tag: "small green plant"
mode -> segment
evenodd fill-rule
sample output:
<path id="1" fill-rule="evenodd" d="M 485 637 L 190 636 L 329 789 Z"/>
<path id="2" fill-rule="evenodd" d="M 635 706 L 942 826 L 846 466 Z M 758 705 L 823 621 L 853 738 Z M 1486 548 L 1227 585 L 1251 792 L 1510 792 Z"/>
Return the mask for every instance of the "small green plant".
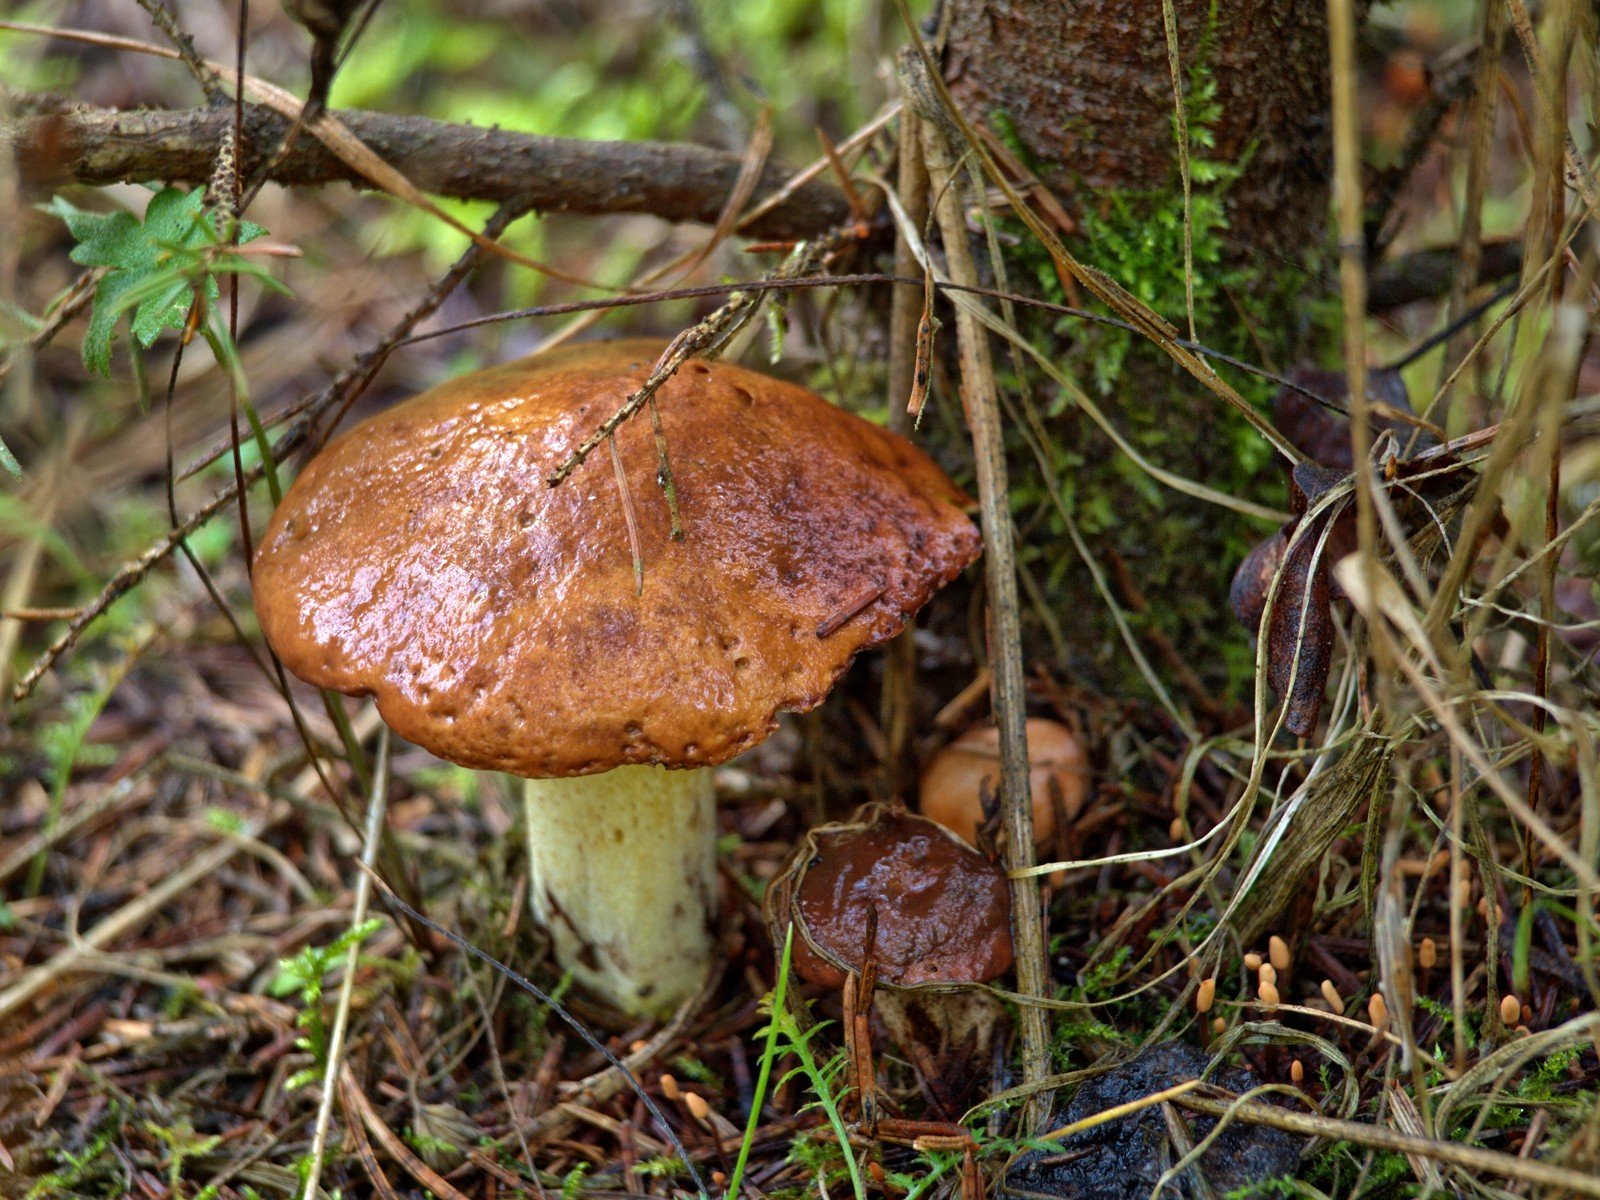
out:
<path id="1" fill-rule="evenodd" d="M 42 830 L 48 835 L 59 819 L 73 771 L 76 765 L 104 766 L 115 760 L 115 747 L 86 745 L 89 731 L 133 662 L 132 655 L 125 657 L 120 667 L 111 670 L 93 691 L 71 693 L 63 703 L 64 718 L 41 729 L 39 741 L 50 763 L 49 783 L 50 805 Z M 25 887 L 25 896 L 37 896 L 43 881 L 47 860 L 46 852 L 42 850 L 32 859 Z"/>
<path id="2" fill-rule="evenodd" d="M 431 1166 L 442 1160 L 452 1160 L 457 1163 L 464 1154 L 463 1148 L 447 1138 L 423 1131 L 414 1127 L 407 1127 L 402 1132 L 403 1140 Z"/>
<path id="3" fill-rule="evenodd" d="M 632 1169 L 634 1174 L 645 1178 L 658 1179 L 670 1179 L 685 1174 L 685 1165 L 683 1159 L 676 1155 L 653 1156 L 640 1162 Z"/>
<path id="4" fill-rule="evenodd" d="M 175 1196 L 181 1195 L 180 1187 L 185 1163 L 188 1159 L 207 1155 L 223 1141 L 221 1135 L 201 1135 L 196 1132 L 189 1117 L 184 1116 L 165 1126 L 151 1121 L 144 1122 L 145 1131 L 164 1146 L 167 1166 L 167 1181 L 169 1192 Z"/>
<path id="5" fill-rule="evenodd" d="M 251 222 L 239 222 L 235 241 L 231 221 L 206 208 L 205 193 L 166 187 L 154 194 L 142 220 L 125 211 L 106 214 L 83 211 L 58 196 L 43 210 L 64 220 L 77 244 L 69 255 L 76 264 L 107 269 L 96 287 L 89 324 L 81 350 L 86 368 L 109 377 L 112 338 L 124 314 L 131 314 L 131 334 L 140 347 L 149 348 L 163 330 L 185 328 L 197 297 L 209 306 L 219 298 L 218 274 L 247 273 L 275 290 L 286 291 L 261 265 L 237 253 L 233 247 L 260 238 L 267 231 Z"/>
<path id="6" fill-rule="evenodd" d="M 585 1188 L 585 1178 L 590 1168 L 588 1162 L 581 1162 L 575 1166 L 563 1177 L 560 1190 L 560 1200 L 576 1200 L 583 1192 Z"/>
<path id="7" fill-rule="evenodd" d="M 59 1164 L 55 1169 L 38 1178 L 26 1194 L 24 1200 L 54 1200 L 80 1194 L 97 1181 L 110 1179 L 118 1169 L 115 1156 L 107 1153 L 120 1126 L 121 1110 L 113 1107 L 105 1116 L 96 1135 L 78 1151 L 59 1150 Z"/>
<path id="8" fill-rule="evenodd" d="M 328 1029 L 322 1005 L 325 981 L 332 972 L 343 965 L 350 948 L 361 944 L 384 924 L 381 919 L 373 918 L 346 931 L 325 946 L 307 946 L 291 958 L 280 960 L 277 974 L 269 987 L 272 994 L 280 997 L 299 993 L 302 1008 L 296 1023 L 305 1032 L 295 1041 L 298 1048 L 311 1054 L 313 1061 L 311 1065 L 293 1074 L 285 1085 L 287 1090 L 295 1090 L 319 1078 L 326 1069 L 328 1050 Z"/>
<path id="9" fill-rule="evenodd" d="M 840 1054 L 824 1064 L 818 1062 L 810 1042 L 827 1024 L 819 1023 L 804 1031 L 787 1005 L 788 982 L 794 932 L 791 924 L 786 934 L 774 989 L 762 1002 L 761 1007 L 770 1019 L 760 1034 L 765 1040 L 747 1126 L 729 1182 L 726 1195 L 736 1196 L 754 1141 L 774 1062 L 784 1054 L 792 1054 L 800 1064 L 781 1079 L 779 1084 L 800 1074 L 809 1081 L 815 1098 L 807 1107 L 821 1107 L 836 1138 L 832 1148 L 835 1155 L 842 1155 L 856 1200 L 865 1200 L 865 1187 L 855 1157 L 848 1152 L 849 1134 L 838 1105 L 836 1082 L 845 1062 Z M 812 1162 L 818 1150 L 828 1150 L 813 1139 L 796 1138 L 790 1155 L 826 1177 L 830 1164 L 824 1161 Z"/>
<path id="10" fill-rule="evenodd" d="M 722 1082 L 718 1075 L 696 1057 L 686 1054 L 675 1056 L 672 1062 L 678 1073 L 684 1078 L 704 1085 L 714 1090 L 721 1090 Z"/>
<path id="11" fill-rule="evenodd" d="M 1276 1197 L 1281 1197 L 1285 1200 L 1302 1194 L 1294 1178 L 1278 1177 L 1245 1184 L 1224 1194 L 1223 1200 L 1271 1200 Z"/>
<path id="12" fill-rule="evenodd" d="M 1115 1027 L 1093 1015 L 1092 1010 L 1072 1010 L 1061 1014 L 1052 1023 L 1052 1054 L 1060 1069 L 1070 1069 L 1077 1042 L 1088 1039 L 1117 1043 L 1125 1039 Z M 1061 991 L 1059 998 L 1088 1003 L 1093 1003 L 1115 994 L 1117 981 L 1122 974 L 1131 952 L 1125 945 L 1117 949 L 1110 958 L 1091 967 L 1082 973 L 1076 986 Z"/>

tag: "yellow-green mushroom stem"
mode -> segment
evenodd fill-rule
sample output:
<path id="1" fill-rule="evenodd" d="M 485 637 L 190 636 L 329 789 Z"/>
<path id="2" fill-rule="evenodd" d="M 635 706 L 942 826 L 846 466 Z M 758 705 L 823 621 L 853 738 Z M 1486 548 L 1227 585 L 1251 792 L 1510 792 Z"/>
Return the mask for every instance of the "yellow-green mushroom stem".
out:
<path id="1" fill-rule="evenodd" d="M 588 989 L 630 1015 L 666 1016 L 698 988 L 712 962 L 715 891 L 715 803 L 711 770 L 624 766 L 594 775 L 524 780 L 523 797 L 533 913 L 550 934 L 557 963 Z"/>

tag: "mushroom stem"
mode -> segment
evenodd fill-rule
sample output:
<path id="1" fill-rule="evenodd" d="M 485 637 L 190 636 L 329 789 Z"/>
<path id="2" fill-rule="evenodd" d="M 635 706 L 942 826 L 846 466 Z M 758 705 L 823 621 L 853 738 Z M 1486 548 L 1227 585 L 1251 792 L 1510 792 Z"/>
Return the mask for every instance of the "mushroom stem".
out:
<path id="1" fill-rule="evenodd" d="M 1007 1014 L 1000 1000 L 978 986 L 946 989 L 924 987 L 905 989 L 881 987 L 874 993 L 874 1008 L 896 1046 L 918 1067 L 929 1090 L 952 1119 L 958 1118 L 991 1073 L 991 1055 L 996 1037 L 1007 1027 Z"/>
<path id="2" fill-rule="evenodd" d="M 596 775 L 524 780 L 523 799 L 529 854 L 532 910 L 551 936 L 557 962 L 585 986 L 631 1015 L 667 1015 L 697 988 L 711 963 L 715 880 L 715 803 L 710 770 L 672 770 L 651 766 L 623 766 Z"/>

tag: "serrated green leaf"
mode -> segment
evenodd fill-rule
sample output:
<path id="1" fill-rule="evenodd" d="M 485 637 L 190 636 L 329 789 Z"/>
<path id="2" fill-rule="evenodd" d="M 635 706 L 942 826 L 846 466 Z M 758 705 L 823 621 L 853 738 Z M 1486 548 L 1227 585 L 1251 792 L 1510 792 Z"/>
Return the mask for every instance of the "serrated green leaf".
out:
<path id="1" fill-rule="evenodd" d="M 132 315 L 132 332 L 142 346 L 149 349 L 164 328 L 181 328 L 186 321 L 193 293 L 187 279 L 179 276 L 151 297 L 138 304 Z"/>
<path id="2" fill-rule="evenodd" d="M 113 265 L 109 257 L 126 234 L 129 227 L 137 227 L 137 220 L 125 212 L 106 214 L 88 212 L 77 208 L 61 197 L 57 197 L 42 210 L 62 219 L 77 243 L 69 257 L 82 265 Z"/>
<path id="3" fill-rule="evenodd" d="M 111 268 L 98 287 L 82 351 L 86 366 L 97 374 L 110 375 L 111 342 L 123 312 L 131 313 L 132 334 L 140 345 L 149 348 L 166 328 L 182 328 L 189 313 L 195 286 L 202 286 L 206 300 L 215 303 L 220 294 L 216 276 L 227 271 L 248 274 L 279 290 L 286 290 L 261 267 L 227 254 L 214 217 L 206 210 L 204 193 L 167 187 L 152 195 L 142 221 L 127 213 L 99 214 L 84 212 L 58 196 L 45 210 L 63 220 L 78 243 L 70 255 L 78 264 Z M 251 222 L 238 222 L 237 237 L 241 244 L 265 235 L 266 229 Z"/>
<path id="4" fill-rule="evenodd" d="M 217 241 L 214 228 L 203 217 L 204 193 L 199 190 L 187 192 L 171 187 L 163 189 L 152 198 L 147 207 L 143 227 L 146 238 L 152 245 L 174 247 L 200 244 Z"/>
<path id="5" fill-rule="evenodd" d="M 119 212 L 107 216 L 87 227 L 89 236 L 72 250 L 70 257 L 73 261 L 86 266 L 127 267 L 137 265 L 135 260 L 141 255 L 138 221 L 131 214 Z"/>
<path id="6" fill-rule="evenodd" d="M 96 287 L 88 328 L 85 333 L 82 348 L 83 361 L 88 370 L 105 377 L 110 377 L 110 357 L 113 332 L 122 312 L 121 297 L 134 288 L 139 281 L 125 272 L 113 271 L 102 279 Z"/>

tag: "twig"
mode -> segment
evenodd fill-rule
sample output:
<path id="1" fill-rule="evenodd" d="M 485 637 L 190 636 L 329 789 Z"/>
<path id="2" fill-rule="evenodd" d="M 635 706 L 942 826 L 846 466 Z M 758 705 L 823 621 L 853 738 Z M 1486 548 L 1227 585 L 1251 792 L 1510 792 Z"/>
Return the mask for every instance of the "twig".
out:
<path id="1" fill-rule="evenodd" d="M 37 329 L 33 330 L 26 338 L 7 346 L 5 356 L 0 359 L 0 384 L 7 378 L 19 354 L 24 351 L 35 352 L 49 344 L 59 332 L 90 304 L 97 286 L 107 269 L 97 267 L 82 271 L 56 300 Z"/>
<path id="2" fill-rule="evenodd" d="M 347 1066 L 340 1075 L 340 1093 L 353 1123 L 358 1119 L 368 1128 L 393 1158 L 416 1180 L 441 1200 L 465 1200 L 465 1195 L 415 1155 L 411 1150 L 380 1117 L 365 1094 L 356 1084 L 353 1076 Z M 303 1194 L 303 1200 L 313 1200 L 310 1191 Z"/>
<path id="3" fill-rule="evenodd" d="M 1380 257 L 1388 247 L 1396 231 L 1388 220 L 1404 187 L 1435 142 L 1435 137 L 1444 118 L 1463 100 L 1472 96 L 1475 88 L 1485 88 L 1484 76 L 1474 74 L 1475 64 L 1488 62 L 1498 66 L 1498 45 L 1492 49 L 1470 45 L 1450 51 L 1428 67 L 1429 97 L 1413 118 L 1404 143 L 1394 162 L 1377 174 L 1370 188 L 1371 198 L 1365 223 L 1367 251 L 1372 258 Z M 1485 91 L 1494 92 L 1490 73 Z M 1488 9 L 1504 6 L 1488 5 Z"/>
<path id="4" fill-rule="evenodd" d="M 1190 133 L 1184 99 L 1177 21 L 1172 0 L 1162 0 L 1163 23 L 1174 106 L 1174 139 L 1176 144 L 1183 200 L 1184 266 L 1185 306 L 1190 340 L 1197 340 L 1194 289 L 1192 183 L 1189 149 Z"/>
<path id="5" fill-rule="evenodd" d="M 1463 311 L 1468 292 L 1488 260 L 1482 238 L 1482 212 L 1487 189 L 1490 152 L 1493 141 L 1501 48 L 1507 19 L 1505 4 L 1491 3 L 1484 6 L 1484 28 L 1475 66 L 1475 93 L 1471 107 L 1472 132 L 1467 165 L 1466 188 L 1454 276 L 1446 310 L 1447 322 Z M 1440 404 L 1449 401 L 1446 381 L 1450 379 L 1454 364 L 1462 358 L 1471 340 L 1465 327 L 1453 337 L 1440 363 L 1437 390 L 1441 391 Z M 1518 271 L 1522 267 L 1518 254 Z"/>
<path id="6" fill-rule="evenodd" d="M 121 804 L 145 778 L 145 769 L 132 773 L 81 802 L 62 814 L 54 823 L 42 827 L 10 851 L 0 862 L 0 884 L 4 883 L 35 858 Z"/>
<path id="7" fill-rule="evenodd" d="M 222 840 L 158 882 L 147 891 L 107 917 L 80 938 L 47 961 L 21 974 L 14 984 L 0 994 L 0 1020 L 6 1018 L 56 980 L 83 967 L 104 946 L 152 916 L 241 852 L 241 839 L 259 839 L 263 832 L 285 819 L 293 810 L 290 803 L 275 802 L 266 813 L 245 824 L 238 837 Z"/>
<path id="8" fill-rule="evenodd" d="M 12 611 L 24 608 L 32 594 L 41 564 L 44 560 L 47 531 L 51 529 L 65 489 L 66 469 L 77 449 L 83 434 L 85 422 L 81 415 L 72 421 L 62 448 L 53 458 L 39 482 L 33 511 L 30 515 L 33 528 L 21 540 L 22 545 L 11 551 L 11 563 L 0 599 L 0 608 L 5 611 L 0 617 L 0 690 L 10 679 L 12 662 L 21 639 L 23 620 Z"/>
<path id="9" fill-rule="evenodd" d="M 1468 1145 L 1404 1133 L 1364 1123 L 1299 1113 L 1265 1104 L 1243 1101 L 1227 1102 L 1189 1095 L 1173 1098 L 1173 1103 L 1201 1114 L 1275 1128 L 1286 1132 L 1357 1144 L 1395 1153 L 1412 1154 L 1450 1164 L 1477 1175 L 1486 1174 L 1544 1184 L 1585 1196 L 1600 1197 L 1600 1176 Z"/>
<path id="10" fill-rule="evenodd" d="M 1469 276 L 1461 273 L 1458 246 L 1426 248 L 1374 265 L 1369 277 L 1367 308 L 1370 313 L 1384 313 L 1419 301 L 1436 299 L 1449 294 L 1459 280 L 1464 292 L 1474 286 L 1497 281 L 1521 273 L 1524 251 L 1520 241 L 1500 240 L 1484 243 L 1475 269 Z"/>
<path id="11" fill-rule="evenodd" d="M 710 999 L 718 981 L 718 972 L 714 969 L 709 972 L 696 993 L 687 999 L 661 1029 L 636 1050 L 609 1066 L 581 1080 L 558 1085 L 564 1097 L 561 1103 L 534 1120 L 525 1132 L 536 1136 L 547 1137 L 566 1127 L 578 1106 L 604 1103 L 620 1092 L 625 1084 L 633 1082 L 629 1073 L 659 1059 L 667 1047 L 682 1036 L 689 1023 Z"/>
<path id="12" fill-rule="evenodd" d="M 1001 796 L 1008 870 L 1025 870 L 1034 863 L 1034 838 L 1025 722 L 1026 686 L 1021 650 L 1022 638 L 1006 461 L 991 353 L 985 329 L 968 309 L 959 305 L 956 312 L 963 406 L 972 437 L 985 551 L 985 583 L 989 604 L 990 655 L 1001 761 Z M 977 275 L 969 244 L 952 147 L 935 116 L 923 112 L 924 152 L 950 276 L 957 283 L 976 283 Z M 1034 879 L 1012 879 L 1012 917 L 1019 991 L 1028 996 L 1048 996 L 1048 965 L 1038 884 Z M 1043 1010 L 1027 1005 L 1019 1011 L 1024 1079 L 1033 1084 L 1049 1072 L 1049 1043 Z M 1043 1115 L 1043 1097 L 1029 1096 L 1024 1129 L 1036 1129 Z M 905 60 L 914 71 L 921 60 Z"/>
<path id="13" fill-rule="evenodd" d="M 908 760 L 916 685 L 917 659 L 914 636 L 915 616 L 911 616 L 905 629 L 885 647 L 880 720 L 885 735 L 884 784 L 888 796 L 899 795 L 911 776 L 912 765 Z M 888 428 L 903 435 L 910 431 L 913 419 L 910 406 L 922 362 L 917 334 L 923 316 L 923 297 L 906 287 L 894 287 L 891 296 L 887 381 Z M 921 146 L 920 120 L 913 106 L 902 110 L 898 136 L 898 170 L 897 187 L 900 203 L 910 222 L 924 228 L 928 218 L 929 184 Z M 914 250 L 905 237 L 896 235 L 893 274 L 908 278 L 919 271 Z M 924 292 L 931 290 L 931 277 Z"/>
<path id="14" fill-rule="evenodd" d="M 176 19 L 163 0 L 135 0 L 150 17 L 152 23 L 173 46 L 177 54 L 206 95 L 208 100 L 218 106 L 230 102 L 232 98 L 227 93 L 221 82 L 197 51 L 192 38 L 178 27 Z"/>
<path id="15" fill-rule="evenodd" d="M 309 1164 L 302 1193 L 303 1200 L 315 1200 L 322 1170 L 343 1055 L 360 949 L 359 938 L 349 946 L 328 1043 L 322 1090 L 314 1130 Z M 362 870 L 357 877 L 349 927 L 353 933 L 365 922 L 370 899 L 374 865 L 382 833 L 389 779 L 390 733 L 385 725 L 380 731 L 364 833 L 361 860 Z"/>
<path id="16" fill-rule="evenodd" d="M 1364 236 L 1356 62 L 1355 58 L 1356 22 L 1353 0 L 1327 0 L 1332 82 L 1332 114 L 1334 161 L 1334 199 L 1337 219 L 1340 287 L 1343 304 L 1343 348 L 1347 376 L 1359 563 L 1369 592 L 1377 566 L 1378 520 L 1371 462 L 1372 422 L 1365 335 L 1366 297 L 1366 244 Z M 1386 631 L 1377 629 L 1372 636 L 1372 654 L 1381 668 L 1392 656 Z M 1387 670 L 1378 676 L 1379 689 L 1387 687 Z"/>
<path id="17" fill-rule="evenodd" d="M 677 335 L 662 353 L 642 386 L 632 394 L 553 470 L 546 480 L 549 487 L 559 486 L 595 449 L 655 397 L 658 391 L 692 356 L 713 356 L 757 314 L 768 289 L 756 288 L 732 292 L 727 302 L 708 317 Z M 855 226 L 846 226 L 810 241 L 802 242 L 771 277 L 777 280 L 789 280 L 812 273 L 846 238 L 855 236 Z"/>
<path id="18" fill-rule="evenodd" d="M 628 1063 L 648 1061 L 653 1048 L 678 1034 L 709 993 L 718 972 L 710 971 L 700 990 L 683 1005 L 670 1023 L 636 1054 L 622 1061 L 561 1003 L 534 983 L 460 936 L 430 920 L 401 900 L 379 879 L 386 903 L 444 938 L 459 949 L 477 959 L 547 1006 L 593 1050 L 600 1054 L 611 1066 L 578 1086 L 591 1088 L 591 1096 L 606 1098 L 616 1093 L 625 1083 L 635 1091 L 651 1116 L 667 1134 L 674 1150 L 682 1160 L 702 1198 L 709 1197 L 704 1182 L 685 1148 L 655 1101 L 640 1083 Z"/>
<path id="19" fill-rule="evenodd" d="M 644 213 L 675 221 L 714 225 L 741 183 L 748 157 L 692 145 L 656 142 L 606 142 L 545 136 L 375 112 L 341 110 L 329 114 L 423 192 L 462 199 L 525 200 L 542 212 L 585 214 Z M 134 111 L 86 107 L 0 121 L 0 146 L 15 154 L 20 175 L 34 185 L 103 184 L 161 178 L 174 183 L 205 185 L 214 169 L 216 149 L 235 117 L 230 109 Z M 760 238 L 791 239 L 813 236 L 849 219 L 849 202 L 828 180 L 815 179 L 796 188 L 771 209 L 750 221 L 741 232 Z M 322 144 L 302 137 L 269 173 L 271 182 L 300 187 L 342 183 L 371 186 L 367 178 Z M 291 128 L 290 117 L 252 103 L 244 107 L 244 147 L 280 146 Z M 792 174 L 783 164 L 769 162 L 748 184 L 751 197 L 761 203 L 778 195 Z M 241 149 L 241 173 L 248 174 L 261 163 Z M 26 112 L 29 98 L 17 97 L 14 105 Z"/>

